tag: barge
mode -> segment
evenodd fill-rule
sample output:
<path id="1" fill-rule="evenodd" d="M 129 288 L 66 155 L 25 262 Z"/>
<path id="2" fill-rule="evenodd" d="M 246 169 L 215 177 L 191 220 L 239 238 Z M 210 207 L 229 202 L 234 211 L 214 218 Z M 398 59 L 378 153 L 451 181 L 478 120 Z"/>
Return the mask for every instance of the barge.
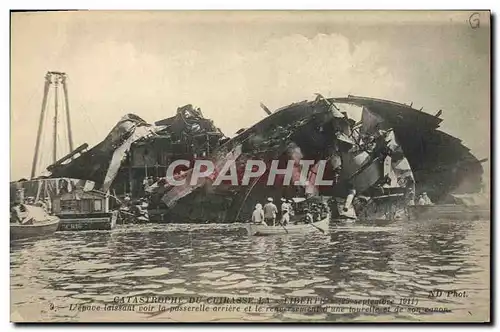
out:
<path id="1" fill-rule="evenodd" d="M 116 225 L 117 213 L 109 211 L 109 196 L 98 192 L 84 192 L 81 188 L 70 192 L 65 193 L 54 198 L 53 203 L 53 213 L 60 218 L 59 231 L 94 230 L 112 230 Z"/>

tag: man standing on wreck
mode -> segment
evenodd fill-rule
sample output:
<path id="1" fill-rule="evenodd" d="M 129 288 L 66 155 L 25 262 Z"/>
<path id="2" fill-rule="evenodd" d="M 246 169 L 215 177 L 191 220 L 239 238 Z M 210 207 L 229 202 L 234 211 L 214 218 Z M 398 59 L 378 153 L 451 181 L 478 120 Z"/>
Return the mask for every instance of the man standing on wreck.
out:
<path id="1" fill-rule="evenodd" d="M 275 226 L 275 221 L 278 210 L 275 204 L 273 204 L 273 198 L 269 197 L 268 199 L 268 203 L 264 205 L 264 216 L 265 222 L 269 225 Z"/>

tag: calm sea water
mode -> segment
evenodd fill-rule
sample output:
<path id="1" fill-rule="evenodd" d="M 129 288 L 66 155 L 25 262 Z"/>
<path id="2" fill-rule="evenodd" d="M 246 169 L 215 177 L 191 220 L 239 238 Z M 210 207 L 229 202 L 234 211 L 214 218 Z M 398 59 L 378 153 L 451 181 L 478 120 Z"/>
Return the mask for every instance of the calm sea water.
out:
<path id="1" fill-rule="evenodd" d="M 316 232 L 301 236 L 249 237 L 241 224 L 225 225 L 129 225 L 105 232 L 61 232 L 45 239 L 11 242 L 11 318 L 15 321 L 308 321 L 316 322 L 331 321 L 489 321 L 489 259 L 490 245 L 489 221 L 414 221 L 387 224 L 346 224 L 332 227 L 327 235 Z M 395 302 L 408 298 L 418 299 L 418 303 L 408 303 L 405 307 L 444 307 L 452 312 L 417 313 L 407 309 L 400 313 L 348 312 L 232 312 L 215 313 L 199 312 L 76 311 L 68 309 L 75 304 L 102 305 L 118 297 L 146 296 L 241 297 L 260 297 L 278 301 L 286 298 L 361 299 L 391 299 Z M 466 297 L 446 296 L 429 298 L 429 291 L 436 290 L 466 292 Z"/>

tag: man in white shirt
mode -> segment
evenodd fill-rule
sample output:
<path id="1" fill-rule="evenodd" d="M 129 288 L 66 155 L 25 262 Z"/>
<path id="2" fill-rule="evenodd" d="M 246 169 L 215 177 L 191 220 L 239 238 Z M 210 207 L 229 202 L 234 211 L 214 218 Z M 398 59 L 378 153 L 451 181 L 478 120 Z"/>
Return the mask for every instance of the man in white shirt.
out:
<path id="1" fill-rule="evenodd" d="M 285 200 L 287 199 L 282 198 L 281 213 L 282 214 L 281 221 L 280 221 L 282 225 L 286 225 L 289 223 L 290 219 L 290 208 L 289 203 Z"/>
<path id="2" fill-rule="evenodd" d="M 272 226 L 275 226 L 276 214 L 277 216 L 278 210 L 276 206 L 273 202 L 273 198 L 270 197 L 267 199 L 268 203 L 264 205 L 264 215 L 265 221 L 268 225 L 272 224 Z"/>
<path id="3" fill-rule="evenodd" d="M 428 197 L 426 192 L 425 191 L 422 195 L 423 197 L 424 205 L 433 205 L 433 204 L 429 197 Z"/>
<path id="4" fill-rule="evenodd" d="M 264 223 L 264 212 L 262 208 L 262 206 L 260 203 L 256 205 L 255 209 L 252 214 L 252 222 L 258 224 L 266 223 Z"/>

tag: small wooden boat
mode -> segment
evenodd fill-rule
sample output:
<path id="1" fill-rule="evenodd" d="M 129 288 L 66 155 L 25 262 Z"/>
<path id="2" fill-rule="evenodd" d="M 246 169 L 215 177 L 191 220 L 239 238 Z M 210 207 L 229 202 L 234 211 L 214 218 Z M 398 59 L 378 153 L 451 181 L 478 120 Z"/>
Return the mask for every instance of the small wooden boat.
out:
<path id="1" fill-rule="evenodd" d="M 11 240 L 26 238 L 47 236 L 55 233 L 59 226 L 60 220 L 58 217 L 49 215 L 40 207 L 24 205 L 26 217 L 30 219 L 30 222 L 23 224 L 11 221 L 10 226 L 10 236 Z"/>
<path id="2" fill-rule="evenodd" d="M 339 223 L 354 223 L 358 220 L 357 219 L 351 218 L 343 218 L 340 217 L 332 219 L 332 223 L 336 224 Z"/>
<path id="3" fill-rule="evenodd" d="M 16 201 L 20 202 L 24 202 L 24 196 L 27 192 L 36 201 L 42 200 L 51 214 L 57 216 L 60 220 L 58 231 L 110 230 L 114 228 L 116 224 L 116 213 L 110 210 L 109 203 L 109 194 L 102 192 L 93 189 L 95 185 L 92 181 L 72 178 L 46 178 L 27 181 L 18 182 L 11 184 L 11 191 L 15 190 L 19 190 L 20 192 Z"/>
<path id="4" fill-rule="evenodd" d="M 328 216 L 321 220 L 314 223 L 308 224 L 289 224 L 285 226 L 278 225 L 274 226 L 269 226 L 258 224 L 250 224 L 246 225 L 247 231 L 249 235 L 259 236 L 274 235 L 300 234 L 304 234 L 312 232 L 317 232 L 326 233 L 329 227 L 330 217 Z"/>
<path id="5" fill-rule="evenodd" d="M 13 224 L 10 225 L 10 234 L 11 240 L 34 237 L 40 237 L 50 235 L 56 232 L 60 222 L 59 218 L 54 216 L 50 216 L 48 220 L 29 225 Z"/>

